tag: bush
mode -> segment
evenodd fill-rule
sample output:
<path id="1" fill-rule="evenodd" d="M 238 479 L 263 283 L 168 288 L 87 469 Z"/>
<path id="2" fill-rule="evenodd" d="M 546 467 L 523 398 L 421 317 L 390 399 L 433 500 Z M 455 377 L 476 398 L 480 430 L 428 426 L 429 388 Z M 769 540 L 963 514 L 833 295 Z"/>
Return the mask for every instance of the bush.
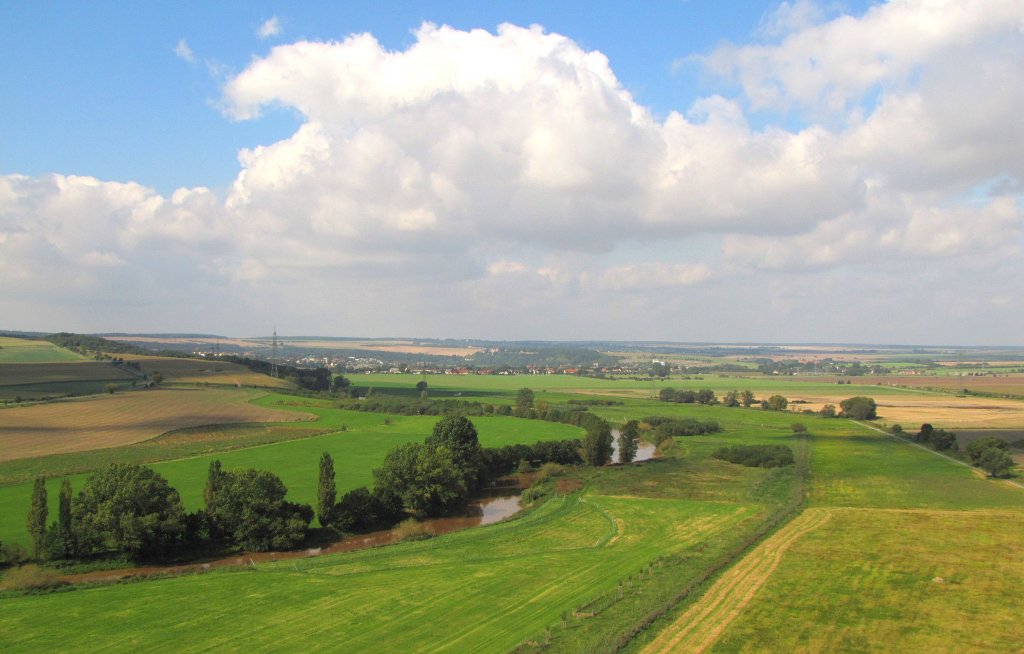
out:
<path id="1" fill-rule="evenodd" d="M 19 565 L 29 559 L 29 553 L 25 547 L 17 543 L 8 543 L 0 547 L 0 560 L 11 565 Z"/>
<path id="2" fill-rule="evenodd" d="M 788 405 L 788 401 L 784 396 L 778 395 L 772 395 L 766 400 L 762 401 L 762 409 L 777 411 L 785 411 Z"/>
<path id="3" fill-rule="evenodd" d="M 750 467 L 773 468 L 793 464 L 794 460 L 793 452 L 789 447 L 781 445 L 736 445 L 734 446 L 720 448 L 713 454 L 714 458 Z"/>
<path id="4" fill-rule="evenodd" d="M 804 433 L 808 431 L 805 425 L 801 423 L 793 423 L 791 426 L 792 431 L 795 433 Z"/>
<path id="5" fill-rule="evenodd" d="M 408 518 L 397 525 L 392 531 L 398 542 L 432 539 L 433 535 L 424 524 L 413 518 Z"/>
<path id="6" fill-rule="evenodd" d="M 858 420 L 874 420 L 877 416 L 876 411 L 877 407 L 873 398 L 862 396 L 856 396 L 844 400 L 840 402 L 841 414 L 842 416 Z"/>
<path id="7" fill-rule="evenodd" d="M 2 583 L 8 590 L 27 590 L 53 588 L 67 584 L 53 571 L 34 564 L 28 564 L 11 569 L 5 576 Z"/>
<path id="8" fill-rule="evenodd" d="M 539 484 L 544 482 L 553 477 L 561 476 L 565 471 L 563 466 L 557 463 L 549 462 L 543 465 L 535 476 L 534 481 L 535 484 Z"/>
<path id="9" fill-rule="evenodd" d="M 971 443 L 966 447 L 966 451 L 973 464 L 977 466 L 981 460 L 981 455 L 988 449 L 993 448 L 1008 452 L 1009 447 L 1009 443 L 1003 439 L 995 437 L 983 437 Z"/>
<path id="10" fill-rule="evenodd" d="M 659 416 L 648 416 L 642 421 L 654 428 L 654 441 L 659 441 L 665 436 L 690 436 L 721 432 L 721 426 L 717 421 L 711 420 L 703 421 L 691 418 L 670 418 Z"/>

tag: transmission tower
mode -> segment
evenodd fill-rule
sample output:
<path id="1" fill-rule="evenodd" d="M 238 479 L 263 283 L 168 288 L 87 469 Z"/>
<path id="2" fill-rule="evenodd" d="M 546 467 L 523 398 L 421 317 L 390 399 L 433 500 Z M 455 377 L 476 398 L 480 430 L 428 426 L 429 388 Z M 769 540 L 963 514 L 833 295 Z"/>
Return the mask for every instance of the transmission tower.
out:
<path id="1" fill-rule="evenodd" d="M 271 370 L 270 376 L 274 378 L 278 378 L 277 353 L 278 345 L 277 334 L 275 325 L 273 330 L 272 345 Z"/>

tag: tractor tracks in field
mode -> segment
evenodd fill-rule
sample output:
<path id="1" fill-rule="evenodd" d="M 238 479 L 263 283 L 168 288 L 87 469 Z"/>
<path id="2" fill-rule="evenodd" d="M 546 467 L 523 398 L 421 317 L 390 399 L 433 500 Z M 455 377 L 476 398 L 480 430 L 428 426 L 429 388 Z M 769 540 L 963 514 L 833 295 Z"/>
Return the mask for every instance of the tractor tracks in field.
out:
<path id="1" fill-rule="evenodd" d="M 792 544 L 808 533 L 824 525 L 832 517 L 828 509 L 806 509 L 803 513 L 765 540 L 720 577 L 708 591 L 684 613 L 660 633 L 658 637 L 642 650 L 646 654 L 659 654 L 673 652 L 702 653 L 713 645 L 720 635 L 740 614 L 779 565 L 784 554 Z"/>

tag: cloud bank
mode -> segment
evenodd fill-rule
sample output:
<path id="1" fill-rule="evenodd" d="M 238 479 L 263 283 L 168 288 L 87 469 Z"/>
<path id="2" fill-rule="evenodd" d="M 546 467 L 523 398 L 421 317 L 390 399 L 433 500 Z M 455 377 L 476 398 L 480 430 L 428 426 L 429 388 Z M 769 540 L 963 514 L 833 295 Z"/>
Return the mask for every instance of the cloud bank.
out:
<path id="1" fill-rule="evenodd" d="M 764 22 L 764 43 L 724 46 L 695 60 L 741 92 L 697 98 L 691 106 L 658 119 L 623 88 L 606 56 L 539 27 L 499 26 L 496 33 L 423 24 L 406 50 L 388 51 L 369 33 L 334 42 L 303 41 L 275 47 L 226 82 L 219 105 L 231 121 L 258 120 L 265 111 L 297 111 L 303 122 L 291 137 L 240 152 L 238 177 L 226 192 L 183 188 L 166 197 L 139 185 L 60 175 L 0 177 L 0 272 L 6 280 L 0 300 L 26 327 L 64 316 L 91 329 L 266 331 L 264 323 L 295 324 L 294 333 L 580 338 L 1021 342 L 1007 321 L 1024 319 L 1024 309 L 1006 290 L 1020 285 L 1024 222 L 1024 123 L 1017 114 L 1024 101 L 1024 10 L 1021 2 L 968 3 L 906 0 L 825 21 L 810 3 L 785 4 Z M 86 318 L 72 307 L 93 302 L 128 315 Z M 762 109 L 791 118 L 764 121 Z"/>

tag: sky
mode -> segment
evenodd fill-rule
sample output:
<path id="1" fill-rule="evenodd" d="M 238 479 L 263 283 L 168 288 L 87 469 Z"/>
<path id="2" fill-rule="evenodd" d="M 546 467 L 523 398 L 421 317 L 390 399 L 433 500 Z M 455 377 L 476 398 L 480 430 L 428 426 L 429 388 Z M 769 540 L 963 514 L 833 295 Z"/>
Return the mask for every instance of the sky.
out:
<path id="1" fill-rule="evenodd" d="M 630 6 L 617 2 L 360 3 L 192 2 L 4 3 L 0 15 L 0 330 L 259 334 L 440 338 L 1024 345 L 1024 120 L 1024 0 L 895 0 L 888 2 L 736 2 L 679 0 Z"/>

